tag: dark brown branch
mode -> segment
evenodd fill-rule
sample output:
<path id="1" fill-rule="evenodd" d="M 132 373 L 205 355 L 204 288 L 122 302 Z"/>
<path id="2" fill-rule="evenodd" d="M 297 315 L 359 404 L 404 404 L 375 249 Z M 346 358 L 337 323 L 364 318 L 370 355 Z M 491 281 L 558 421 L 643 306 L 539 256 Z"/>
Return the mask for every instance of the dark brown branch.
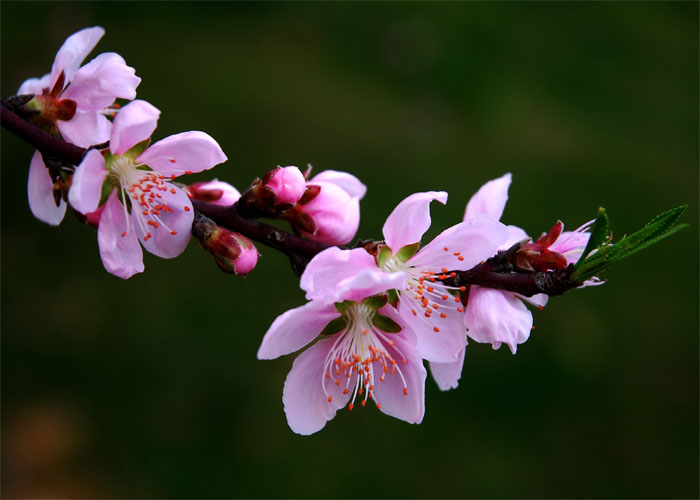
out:
<path id="1" fill-rule="evenodd" d="M 35 148 L 44 154 L 53 157 L 59 158 L 73 165 L 77 165 L 81 163 L 83 157 L 87 150 L 74 145 L 67 142 L 44 131 L 23 119 L 2 105 L 0 107 L 2 127 L 6 128 L 30 144 Z"/>
<path id="2" fill-rule="evenodd" d="M 220 225 L 230 230 L 238 232 L 258 242 L 276 249 L 291 257 L 296 255 L 311 258 L 330 246 L 323 244 L 301 238 L 269 225 L 243 217 L 238 212 L 235 204 L 229 207 L 221 206 L 196 200 L 192 200 L 195 210 L 210 218 Z"/>

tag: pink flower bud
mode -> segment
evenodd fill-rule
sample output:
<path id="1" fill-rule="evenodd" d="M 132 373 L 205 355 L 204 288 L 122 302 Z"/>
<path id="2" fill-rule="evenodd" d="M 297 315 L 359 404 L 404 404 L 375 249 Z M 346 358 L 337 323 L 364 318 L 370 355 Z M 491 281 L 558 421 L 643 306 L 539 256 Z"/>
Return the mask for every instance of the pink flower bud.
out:
<path id="1" fill-rule="evenodd" d="M 304 193 L 306 186 L 306 181 L 301 171 L 295 166 L 279 167 L 279 166 L 269 172 L 263 177 L 262 186 L 267 189 L 266 197 L 270 196 L 273 206 L 288 204 L 292 205 L 298 202 Z"/>
<path id="2" fill-rule="evenodd" d="M 351 241 L 358 229 L 360 218 L 359 202 L 366 190 L 365 186 L 354 176 L 341 172 L 325 171 L 315 177 L 307 185 L 307 190 L 296 206 L 286 212 L 285 217 L 300 233 L 312 240 L 328 244 L 345 244 Z"/>
<path id="3" fill-rule="evenodd" d="M 231 231 L 215 224 L 212 220 L 196 213 L 192 228 L 192 232 L 203 248 L 210 253 L 221 270 L 230 274 L 245 275 L 255 268 L 258 258 L 258 252 L 253 243 L 246 237 L 236 232 Z"/>
<path id="4" fill-rule="evenodd" d="M 240 198 L 240 194 L 238 190 L 230 184 L 214 179 L 213 181 L 196 183 L 186 186 L 185 190 L 190 198 L 205 202 L 223 206 L 229 206 L 233 204 Z"/>

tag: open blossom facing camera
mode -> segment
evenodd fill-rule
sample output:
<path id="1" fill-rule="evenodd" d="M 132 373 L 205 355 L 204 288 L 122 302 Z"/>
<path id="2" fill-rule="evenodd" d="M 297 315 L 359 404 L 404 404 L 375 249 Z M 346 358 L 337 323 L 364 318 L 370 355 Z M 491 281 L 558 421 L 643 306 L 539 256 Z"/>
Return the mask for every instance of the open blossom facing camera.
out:
<path id="1" fill-rule="evenodd" d="M 133 68 L 127 66 L 123 58 L 115 53 L 103 53 L 81 68 L 83 61 L 105 33 L 101 26 L 84 29 L 70 36 L 61 47 L 56 55 L 51 72 L 40 78 L 30 78 L 19 87 L 18 94 L 35 94 L 26 106 L 38 113 L 30 118 L 39 126 L 55 135 L 59 134 L 67 141 L 81 147 L 87 147 L 105 142 L 109 139 L 111 123 L 104 114 L 113 112 L 110 108 L 116 98 L 135 99 L 136 89 L 141 80 L 136 76 Z M 36 152 L 31 160 L 28 187 L 30 209 L 37 218 L 51 225 L 58 225 L 64 216 L 66 208 L 65 202 L 59 199 L 57 204 L 54 198 L 54 182 L 40 154 Z"/>
<path id="2" fill-rule="evenodd" d="M 286 312 L 276 319 L 266 334 L 258 352 L 258 359 L 273 359 L 302 348 L 321 335 L 320 339 L 296 358 L 284 385 L 283 400 L 287 421 L 294 432 L 305 435 L 317 432 L 345 405 L 351 411 L 358 405 L 365 406 L 370 398 L 382 412 L 410 423 L 421 423 L 424 412 L 424 386 L 426 373 L 416 346 L 415 334 L 388 303 L 386 295 L 375 295 L 383 291 L 400 286 L 404 278 L 402 273 L 386 273 L 376 270 L 364 270 L 341 284 L 324 300 L 316 300 Z"/>
<path id="3" fill-rule="evenodd" d="M 447 194 L 443 192 L 415 193 L 401 202 L 389 216 L 383 228 L 384 240 L 375 257 L 363 249 L 343 250 L 335 247 L 325 250 L 312 259 L 301 279 L 300 287 L 307 292 L 307 299 L 322 299 L 332 294 L 335 287 L 353 278 L 359 271 L 374 270 L 398 274 L 403 277 L 394 294 L 398 312 L 405 323 L 416 333 L 418 350 L 423 358 L 433 361 L 446 362 L 455 361 L 466 340 L 463 316 L 464 311 L 459 296 L 460 288 L 449 286 L 441 282 L 448 272 L 466 270 L 494 255 L 507 236 L 506 227 L 489 217 L 478 217 L 467 223 L 462 223 L 445 230 L 432 241 L 418 251 L 419 242 L 431 223 L 429 208 L 431 201 L 447 202 Z"/>
<path id="4" fill-rule="evenodd" d="M 145 101 L 136 100 L 124 107 L 115 118 L 111 133 L 109 151 L 90 150 L 76 169 L 69 195 L 70 205 L 83 214 L 94 212 L 101 203 L 102 197 L 107 196 L 98 226 L 98 242 L 103 263 L 108 272 L 125 279 L 144 270 L 143 257 L 139 242 L 151 253 L 164 258 L 176 257 L 184 250 L 189 240 L 193 217 L 192 205 L 187 193 L 169 182 L 180 175 L 203 171 L 225 161 L 226 157 L 216 141 L 204 132 L 192 131 L 170 136 L 146 147 L 148 140 L 156 127 L 160 111 Z"/>

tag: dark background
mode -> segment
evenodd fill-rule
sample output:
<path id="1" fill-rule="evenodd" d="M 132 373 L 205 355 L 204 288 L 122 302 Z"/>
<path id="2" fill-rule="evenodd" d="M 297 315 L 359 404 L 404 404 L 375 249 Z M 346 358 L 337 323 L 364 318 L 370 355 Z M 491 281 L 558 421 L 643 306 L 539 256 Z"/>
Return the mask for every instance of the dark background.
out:
<path id="1" fill-rule="evenodd" d="M 536 330 L 516 355 L 471 342 L 460 387 L 444 394 L 428 381 L 424 423 L 415 427 L 370 409 L 340 413 L 321 433 L 299 437 L 287 427 L 281 404 L 282 385 L 294 356 L 265 362 L 254 359 L 262 337 L 275 316 L 305 301 L 284 256 L 262 247 L 259 267 L 246 279 L 224 275 L 194 242 L 176 261 L 146 256 L 146 272 L 124 282 L 102 270 L 94 230 L 82 226 L 69 212 L 58 230 L 33 219 L 26 200 L 26 179 L 32 148 L 7 132 L 2 134 L 2 495 L 10 497 L 696 497 L 698 489 L 698 3 L 529 3 L 17 3 L 2 1 L 2 96 L 12 95 L 24 79 L 48 73 L 56 51 L 69 33 L 99 24 L 108 31 L 95 52 L 120 52 L 143 80 L 137 94 L 163 110 L 155 140 L 185 130 L 205 130 L 219 141 L 230 160 L 199 180 L 216 176 L 244 189 L 252 179 L 279 164 L 346 170 L 368 185 L 358 237 L 378 238 L 385 216 L 409 193 L 433 189 L 448 189 L 451 203 L 433 207 L 433 234 L 460 220 L 467 200 L 483 182 L 511 171 L 514 179 L 504 220 L 537 235 L 560 217 L 572 229 L 593 217 L 599 204 L 608 209 L 616 236 L 635 230 L 656 214 L 687 202 L 691 228 L 613 268 L 606 285 L 553 299 L 543 312 L 534 311 Z"/>

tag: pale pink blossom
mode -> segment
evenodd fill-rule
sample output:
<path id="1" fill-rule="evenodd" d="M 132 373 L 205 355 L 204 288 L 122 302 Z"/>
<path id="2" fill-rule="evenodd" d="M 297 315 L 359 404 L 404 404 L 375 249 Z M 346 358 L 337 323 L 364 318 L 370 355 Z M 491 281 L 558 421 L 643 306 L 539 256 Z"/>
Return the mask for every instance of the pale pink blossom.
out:
<path id="1" fill-rule="evenodd" d="M 441 280 L 448 277 L 447 272 L 467 270 L 495 254 L 497 249 L 506 240 L 507 232 L 502 224 L 488 217 L 479 217 L 467 223 L 461 223 L 446 230 L 418 251 L 420 240 L 431 224 L 429 206 L 433 199 L 445 204 L 448 195 L 443 192 L 414 193 L 401 202 L 389 216 L 383 228 L 384 244 L 379 247 L 376 257 L 362 249 L 344 250 L 334 247 L 325 250 L 312 259 L 301 278 L 300 287 L 307 292 L 307 298 L 321 300 L 331 295 L 336 287 L 354 279 L 357 273 L 369 270 L 400 274 L 403 278 L 396 288 L 397 309 L 405 324 L 416 332 L 419 353 L 424 359 L 441 362 L 454 362 L 466 342 L 462 307 L 459 295 L 460 289 L 444 284 Z"/>
<path id="2" fill-rule="evenodd" d="M 262 185 L 267 188 L 274 199 L 272 206 L 298 203 L 305 191 L 306 187 L 306 181 L 301 171 L 295 166 L 279 167 L 278 167 L 267 173 L 262 180 Z"/>
<path id="3" fill-rule="evenodd" d="M 282 215 L 303 235 L 312 240 L 332 245 L 336 245 L 349 243 L 355 235 L 359 226 L 360 216 L 359 203 L 366 193 L 366 187 L 354 176 L 348 173 L 330 170 L 326 170 L 320 173 L 307 182 L 307 192 L 295 206 Z"/>
<path id="4" fill-rule="evenodd" d="M 144 270 L 140 243 L 151 253 L 164 258 L 174 258 L 184 250 L 189 240 L 193 216 L 192 203 L 184 191 L 169 182 L 177 176 L 207 170 L 227 159 L 216 141 L 206 134 L 198 131 L 185 132 L 167 137 L 146 148 L 146 144 L 156 127 L 160 111 L 145 101 L 135 100 L 123 108 L 115 118 L 110 137 L 109 151 L 90 150 L 75 171 L 68 197 L 72 208 L 84 214 L 94 212 L 101 204 L 102 197 L 107 197 L 98 227 L 98 242 L 103 263 L 108 272 L 125 279 Z"/>
<path id="5" fill-rule="evenodd" d="M 296 358 L 284 384 L 283 397 L 284 408 L 289 426 L 294 432 L 305 435 L 317 432 L 346 404 L 351 411 L 358 404 L 364 407 L 370 398 L 381 412 L 410 423 L 421 423 L 424 413 L 424 387 L 426 372 L 416 347 L 415 334 L 391 306 L 386 305 L 387 298 L 375 294 L 401 285 L 404 278 L 402 273 L 387 273 L 367 268 L 336 287 L 326 300 L 313 300 L 302 306 L 286 312 L 276 319 L 266 334 L 258 352 L 258 359 L 272 359 L 298 350 L 311 343 L 323 332 L 325 335 Z"/>
<path id="6" fill-rule="evenodd" d="M 469 291 L 464 320 L 468 336 L 479 343 L 491 343 L 494 349 L 498 349 L 504 342 L 514 354 L 518 346 L 529 338 L 533 323 L 532 314 L 522 301 L 528 302 L 540 308 L 546 305 L 548 298 L 545 294 L 526 297 L 506 291 L 498 290 L 472 285 Z M 500 221 L 508 198 L 508 191 L 512 175 L 508 173 L 483 185 L 467 204 L 463 221 L 470 221 L 486 216 Z M 536 252 L 547 252 L 558 258 L 563 255 L 566 261 L 559 264 L 575 263 L 583 251 L 589 238 L 588 223 L 572 232 L 561 232 L 563 224 L 559 221 L 551 232 L 541 238 L 541 243 L 535 242 L 527 244 Z M 430 363 L 431 372 L 439 387 L 444 390 L 456 387 L 460 378 L 465 354 L 463 349 L 457 361 L 452 363 Z M 529 239 L 525 231 L 519 227 L 510 225 L 508 229 L 508 238 L 497 250 L 506 250 L 516 243 Z"/>
<path id="7" fill-rule="evenodd" d="M 134 69 L 126 65 L 124 59 L 116 53 L 102 53 L 87 64 L 81 67 L 83 61 L 104 34 L 104 29 L 100 27 L 85 28 L 70 36 L 61 47 L 56 55 L 51 72 L 40 78 L 29 78 L 20 87 L 17 94 L 35 94 L 28 106 L 37 109 L 41 113 L 35 120 L 39 126 L 53 132 L 58 132 L 67 141 L 84 148 L 108 141 L 110 135 L 111 123 L 104 114 L 115 111 L 110 109 L 116 98 L 134 99 L 141 79 L 135 75 Z M 46 195 L 46 187 L 53 183 L 41 157 L 37 152 L 32 159 L 28 185 L 30 209 L 37 218 L 51 225 L 59 224 L 65 212 L 65 204 L 61 201 L 57 207 L 52 196 L 42 199 L 36 197 Z"/>
<path id="8" fill-rule="evenodd" d="M 226 206 L 233 205 L 240 198 L 241 194 L 235 187 L 228 183 L 215 179 L 211 181 L 194 183 L 185 187 L 186 192 L 191 199 L 202 201 L 217 205 Z"/>

